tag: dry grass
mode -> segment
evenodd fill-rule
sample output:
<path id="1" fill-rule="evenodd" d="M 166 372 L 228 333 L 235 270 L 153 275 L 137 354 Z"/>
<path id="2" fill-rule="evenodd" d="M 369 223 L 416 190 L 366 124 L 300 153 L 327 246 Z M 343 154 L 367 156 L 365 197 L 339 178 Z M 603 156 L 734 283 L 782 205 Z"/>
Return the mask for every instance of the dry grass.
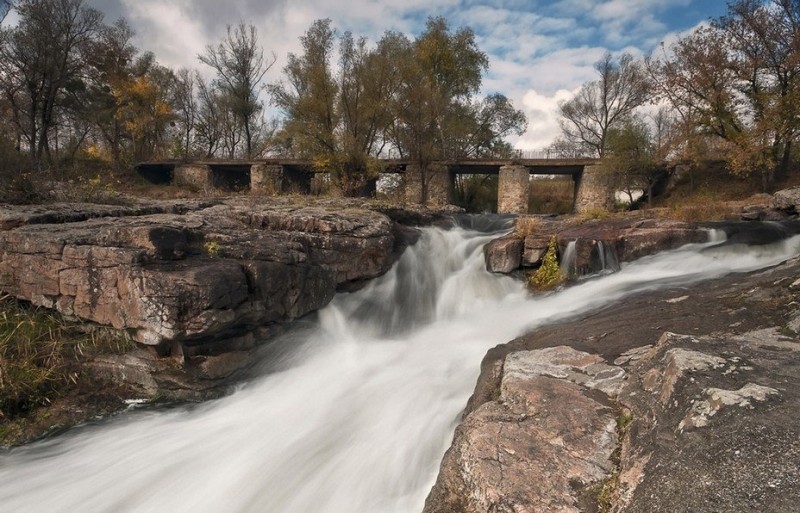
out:
<path id="1" fill-rule="evenodd" d="M 23 415 L 40 406 L 49 404 L 65 390 L 78 385 L 82 378 L 78 363 L 96 354 L 107 353 L 124 353 L 136 346 L 127 336 L 114 330 L 94 327 L 66 321 L 57 313 L 18 302 L 8 296 L 1 296 L 0 301 L 0 420 Z"/>
<path id="2" fill-rule="evenodd" d="M 567 214 L 571 212 L 573 208 L 574 186 L 572 179 L 569 177 L 558 177 L 550 179 L 536 179 L 531 181 L 529 197 L 528 212 L 534 214 Z"/>
<path id="3" fill-rule="evenodd" d="M 533 216 L 519 216 L 515 222 L 515 235 L 519 237 L 526 237 L 537 233 L 541 231 L 543 224 L 541 218 Z"/>

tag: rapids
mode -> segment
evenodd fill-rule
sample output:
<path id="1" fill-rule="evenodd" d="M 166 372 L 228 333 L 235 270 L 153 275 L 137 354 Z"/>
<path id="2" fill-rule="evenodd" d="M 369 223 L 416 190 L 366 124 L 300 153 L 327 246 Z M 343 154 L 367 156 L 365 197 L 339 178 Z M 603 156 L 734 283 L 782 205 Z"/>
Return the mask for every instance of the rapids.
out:
<path id="1" fill-rule="evenodd" d="M 304 323 L 272 347 L 261 378 L 251 380 L 223 399 L 181 408 L 134 410 L 44 441 L 0 453 L 0 510 L 17 513 L 183 513 L 413 513 L 420 512 L 461 412 L 475 383 L 486 350 L 537 326 L 606 305 L 642 290 L 679 286 L 733 272 L 745 272 L 773 265 L 799 254 L 800 238 L 754 247 L 713 243 L 685 247 L 622 265 L 621 271 L 590 279 L 556 293 L 530 297 L 519 282 L 484 270 L 482 246 L 497 234 L 476 231 L 473 227 L 447 230 L 428 228 L 391 271 L 358 292 L 340 295 L 312 321 Z"/>

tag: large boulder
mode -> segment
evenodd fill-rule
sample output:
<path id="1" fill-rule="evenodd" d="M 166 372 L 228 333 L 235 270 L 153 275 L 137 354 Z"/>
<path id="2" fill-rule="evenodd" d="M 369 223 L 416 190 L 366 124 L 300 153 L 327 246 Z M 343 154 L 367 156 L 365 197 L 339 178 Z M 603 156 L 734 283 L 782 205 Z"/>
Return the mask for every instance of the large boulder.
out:
<path id="1" fill-rule="evenodd" d="M 480 513 L 488 511 L 513 513 L 550 511 L 569 512 L 585 511 L 584 505 L 593 503 L 596 487 L 606 480 L 614 469 L 612 455 L 618 444 L 616 415 L 607 394 L 616 394 L 626 373 L 621 368 L 608 365 L 600 357 L 562 346 L 540 350 L 509 353 L 504 360 L 499 395 L 496 400 L 486 402 L 467 415 L 457 430 L 451 447 L 445 455 L 437 481 L 426 502 L 424 513 Z"/>
<path id="2" fill-rule="evenodd" d="M 772 199 L 772 207 L 777 210 L 791 214 L 797 214 L 798 212 L 797 206 L 800 204 L 800 187 L 791 188 L 782 190 L 775 192 Z"/>
<path id="3" fill-rule="evenodd" d="M 487 270 L 494 273 L 509 273 L 519 268 L 521 263 L 524 243 L 522 238 L 511 236 L 507 236 L 491 241 L 484 246 L 484 254 Z"/>
<path id="4" fill-rule="evenodd" d="M 163 206 L 123 207 L 56 205 L 51 212 L 43 207 L 3 207 L 0 215 L 0 290 L 41 306 L 58 309 L 62 313 L 131 332 L 138 342 L 156 347 L 161 354 L 212 353 L 254 344 L 254 337 L 243 337 L 245 333 L 300 317 L 329 303 L 337 288 L 358 284 L 386 272 L 395 257 L 395 226 L 381 213 L 355 209 L 338 211 L 288 206 L 271 206 L 239 200 L 172 210 Z M 224 341 L 234 338 L 240 342 L 232 346 Z"/>

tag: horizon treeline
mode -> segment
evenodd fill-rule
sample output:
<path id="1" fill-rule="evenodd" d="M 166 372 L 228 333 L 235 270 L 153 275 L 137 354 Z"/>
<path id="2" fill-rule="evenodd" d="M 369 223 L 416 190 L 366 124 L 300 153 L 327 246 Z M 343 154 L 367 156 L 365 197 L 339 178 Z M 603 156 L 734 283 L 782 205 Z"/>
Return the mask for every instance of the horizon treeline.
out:
<path id="1" fill-rule="evenodd" d="M 228 28 L 223 38 L 197 55 L 198 69 L 172 69 L 159 63 L 155 54 L 134 47 L 135 30 L 123 18 L 107 24 L 102 13 L 79 0 L 19 0 L 11 3 L 20 21 L 0 30 L 0 167 L 31 170 L 52 169 L 70 162 L 91 159 L 108 162 L 118 170 L 140 161 L 169 158 L 254 158 L 277 155 L 311 159 L 316 167 L 330 172 L 343 191 L 356 191 L 377 171 L 375 158 L 390 155 L 413 160 L 423 166 L 436 159 L 510 155 L 512 149 L 504 137 L 525 132 L 527 119 L 502 93 L 480 97 L 482 78 L 488 67 L 488 56 L 478 48 L 473 31 L 466 27 L 453 30 L 443 18 L 429 18 L 424 31 L 414 39 L 389 30 L 375 43 L 349 32 L 338 33 L 329 19 L 315 21 L 301 39 L 301 51 L 290 55 L 276 80 L 266 77 L 278 56 L 261 48 L 256 27 L 242 22 Z M 270 105 L 282 115 L 268 116 Z"/>

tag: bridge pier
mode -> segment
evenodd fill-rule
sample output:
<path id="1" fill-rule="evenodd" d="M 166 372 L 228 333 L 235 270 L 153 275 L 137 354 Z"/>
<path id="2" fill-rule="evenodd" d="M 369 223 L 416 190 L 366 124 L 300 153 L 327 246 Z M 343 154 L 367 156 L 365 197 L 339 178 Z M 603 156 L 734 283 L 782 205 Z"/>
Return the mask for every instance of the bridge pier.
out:
<path id="1" fill-rule="evenodd" d="M 405 192 L 406 202 L 437 206 L 449 204 L 453 201 L 455 180 L 448 164 L 428 164 L 424 171 L 416 164 L 407 164 L 405 176 Z M 424 184 L 427 189 L 427 203 L 423 196 Z"/>
<path id="2" fill-rule="evenodd" d="M 586 165 L 580 174 L 575 177 L 575 204 L 574 209 L 576 213 L 588 212 L 592 211 L 601 210 L 607 211 L 613 208 L 614 204 L 614 192 L 609 185 L 600 165 Z"/>
<path id="3" fill-rule="evenodd" d="M 173 184 L 180 186 L 188 186 L 197 188 L 203 190 L 211 188 L 213 179 L 211 166 L 203 164 L 192 164 L 186 163 L 175 166 L 173 173 Z"/>
<path id="4" fill-rule="evenodd" d="M 530 171 L 526 166 L 512 164 L 499 167 L 498 192 L 498 213 L 527 214 L 528 208 L 530 189 Z"/>
<path id="5" fill-rule="evenodd" d="M 284 170 L 282 165 L 274 165 L 259 163 L 253 163 L 250 168 L 250 189 L 252 193 L 267 195 L 279 195 L 282 191 L 282 186 Z"/>

